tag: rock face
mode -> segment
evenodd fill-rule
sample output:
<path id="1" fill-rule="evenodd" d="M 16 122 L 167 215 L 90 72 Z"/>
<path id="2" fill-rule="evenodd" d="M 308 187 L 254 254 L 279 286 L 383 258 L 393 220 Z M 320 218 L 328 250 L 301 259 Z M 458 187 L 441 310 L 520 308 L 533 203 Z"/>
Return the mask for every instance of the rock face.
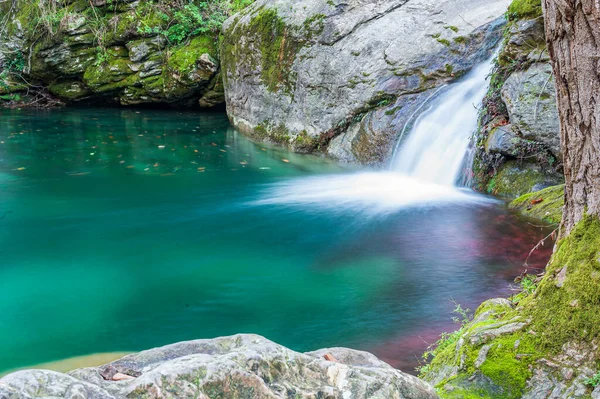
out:
<path id="1" fill-rule="evenodd" d="M 24 82 L 46 87 L 51 94 L 66 102 L 92 100 L 96 102 L 115 102 L 125 105 L 160 103 L 209 107 L 224 102 L 217 50 L 217 31 L 204 29 L 191 25 L 201 23 L 195 18 L 204 15 L 202 9 L 192 3 L 180 9 L 168 7 L 165 1 L 150 2 L 128 1 L 98 2 L 78 1 L 53 2 L 49 4 L 35 0 L 17 0 L 0 4 L 0 15 L 5 16 L 9 22 L 0 34 L 0 93 L 25 91 Z"/>
<path id="2" fill-rule="evenodd" d="M 474 179 L 480 190 L 504 197 L 514 198 L 545 187 L 560 184 L 565 180 L 562 174 L 562 155 L 554 79 L 545 42 L 543 21 L 540 5 L 537 13 L 524 15 L 512 14 L 513 19 L 505 33 L 504 43 L 498 58 L 498 64 L 491 79 L 491 89 L 484 102 L 481 118 L 481 127 L 477 135 L 477 149 L 475 154 Z M 513 4 L 524 2 L 517 0 Z"/>
<path id="3" fill-rule="evenodd" d="M 504 84 L 501 94 L 508 111 L 509 119 L 524 139 L 540 143 L 550 150 L 557 158 L 562 159 L 562 152 L 560 144 L 559 125 L 554 78 L 550 63 L 535 63 L 523 71 L 518 71 L 511 74 Z"/>
<path id="4" fill-rule="evenodd" d="M 17 372 L 0 379 L 0 397 L 10 399 L 26 399 L 44 397 L 77 399 L 166 398 L 201 398 L 205 399 L 224 398 L 232 399 L 239 398 L 338 398 L 342 399 L 361 398 L 431 399 L 438 397 L 432 387 L 423 381 L 394 369 L 369 353 L 340 348 L 332 348 L 303 354 L 292 351 L 257 335 L 238 335 L 230 337 L 184 342 L 129 355 L 108 365 L 95 368 L 79 369 L 66 374 L 40 370 L 30 370 Z M 325 354 L 333 361 L 325 360 Z"/>
<path id="5" fill-rule="evenodd" d="M 329 156 L 346 161 L 380 165 L 389 158 L 399 134 L 440 86 L 464 74 L 475 64 L 488 57 L 500 37 L 503 20 L 497 20 L 506 11 L 509 1 L 503 0 L 361 0 L 341 1 L 259 0 L 241 13 L 226 21 L 221 56 L 228 114 L 233 124 L 242 131 L 256 138 L 280 143 L 299 151 L 327 150 Z"/>

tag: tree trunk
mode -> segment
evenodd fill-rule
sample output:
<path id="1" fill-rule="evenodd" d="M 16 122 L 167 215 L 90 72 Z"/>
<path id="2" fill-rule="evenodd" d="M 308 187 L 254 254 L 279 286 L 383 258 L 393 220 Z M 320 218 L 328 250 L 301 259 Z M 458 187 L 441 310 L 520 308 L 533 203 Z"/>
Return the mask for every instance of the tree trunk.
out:
<path id="1" fill-rule="evenodd" d="M 564 169 L 566 182 L 565 193 L 565 205 L 561 230 L 561 236 L 566 236 L 586 212 L 600 216 L 600 0 L 544 0 L 546 37 L 556 79 L 557 95 L 561 129 L 561 138 L 564 157 Z"/>

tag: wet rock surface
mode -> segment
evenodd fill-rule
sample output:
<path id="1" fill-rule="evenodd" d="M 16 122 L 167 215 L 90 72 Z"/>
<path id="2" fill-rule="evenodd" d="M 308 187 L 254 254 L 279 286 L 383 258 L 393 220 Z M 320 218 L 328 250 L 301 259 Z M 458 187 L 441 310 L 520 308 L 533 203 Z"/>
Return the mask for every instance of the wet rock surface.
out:
<path id="1" fill-rule="evenodd" d="M 228 113 L 234 125 L 254 138 L 276 142 L 300 151 L 325 151 L 332 157 L 344 161 L 375 165 L 386 164 L 402 130 L 422 109 L 422 104 L 442 86 L 467 72 L 473 65 L 487 58 L 500 37 L 503 23 L 500 19 L 508 5 L 509 1 L 469 0 L 433 2 L 429 0 L 335 1 L 262 0 L 225 22 L 221 54 Z"/>

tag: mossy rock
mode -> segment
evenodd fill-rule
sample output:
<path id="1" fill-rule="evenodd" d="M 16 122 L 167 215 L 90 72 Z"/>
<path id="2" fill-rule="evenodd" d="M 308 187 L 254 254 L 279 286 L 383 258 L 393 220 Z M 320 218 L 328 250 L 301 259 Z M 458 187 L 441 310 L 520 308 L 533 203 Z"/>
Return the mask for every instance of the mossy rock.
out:
<path id="1" fill-rule="evenodd" d="M 552 224 L 557 225 L 561 223 L 564 203 L 564 185 L 557 185 L 535 192 L 524 195 L 514 200 L 509 204 L 509 208 L 516 210 L 529 217 L 540 219 Z"/>
<path id="2" fill-rule="evenodd" d="M 83 77 L 84 83 L 94 91 L 98 93 L 109 92 L 133 85 L 139 80 L 138 76 L 134 74 L 131 68 L 131 63 L 129 60 L 120 58 L 111 58 L 108 62 L 100 65 L 93 65 L 87 68 Z"/>
<path id="3" fill-rule="evenodd" d="M 514 160 L 505 163 L 501 166 L 496 175 L 491 178 L 487 186 L 487 192 L 491 194 L 510 199 L 514 199 L 533 191 L 536 185 L 550 186 L 562 183 L 560 175 L 546 171 L 539 165 L 531 163 L 524 163 Z"/>
<path id="4" fill-rule="evenodd" d="M 79 100 L 91 94 L 91 92 L 82 82 L 70 80 L 70 81 L 57 82 L 53 83 L 48 87 L 50 92 L 54 95 L 62 99 L 65 99 L 73 101 Z"/>
<path id="5" fill-rule="evenodd" d="M 559 351 L 564 343 L 574 340 L 591 342 L 600 338 L 600 221 L 597 216 L 587 215 L 576 226 L 567 237 L 557 243 L 554 254 L 546 269 L 546 274 L 534 296 L 530 297 L 523 306 L 532 319 L 532 327 L 540 337 L 545 348 L 554 351 Z"/>
<path id="6" fill-rule="evenodd" d="M 541 17 L 543 12 L 541 0 L 513 0 L 509 7 L 508 12 L 509 18 L 513 19 L 534 18 Z"/>
<path id="7" fill-rule="evenodd" d="M 534 290 L 524 291 L 511 298 L 516 307 L 494 305 L 487 302 L 478 310 L 473 321 L 461 327 L 458 334 L 446 335 L 454 339 L 448 344 L 448 339 L 440 341 L 433 353 L 433 359 L 429 365 L 423 368 L 422 377 L 435 385 L 442 398 L 478 398 L 509 399 L 543 397 L 570 397 L 589 398 L 592 390 L 581 384 L 596 372 L 600 354 L 594 345 L 600 338 L 600 221 L 596 215 L 586 215 L 567 236 L 558 242 L 553 256 L 542 279 L 536 280 Z M 561 192 L 563 187 L 552 187 L 548 192 Z"/>

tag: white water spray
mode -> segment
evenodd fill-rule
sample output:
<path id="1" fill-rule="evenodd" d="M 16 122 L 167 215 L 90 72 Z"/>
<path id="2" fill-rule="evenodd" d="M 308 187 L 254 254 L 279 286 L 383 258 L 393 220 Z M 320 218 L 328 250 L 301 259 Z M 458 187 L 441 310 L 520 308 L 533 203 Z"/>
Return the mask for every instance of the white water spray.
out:
<path id="1" fill-rule="evenodd" d="M 428 108 L 414 121 L 408 121 L 400 135 L 408 134 L 407 138 L 400 137 L 389 172 L 365 172 L 346 175 L 330 175 L 296 179 L 271 186 L 257 204 L 272 205 L 276 204 L 342 211 L 380 214 L 407 207 L 453 202 L 457 203 L 492 202 L 488 198 L 476 195 L 468 190 L 461 190 L 455 186 L 461 174 L 471 135 L 477 127 L 478 110 L 487 90 L 487 78 L 492 68 L 492 58 L 475 68 L 460 81 L 447 87 L 443 94 L 422 106 Z"/>
<path id="2" fill-rule="evenodd" d="M 462 81 L 453 85 L 431 105 L 429 109 L 418 117 L 410 135 L 405 141 L 401 141 L 393 160 L 392 165 L 393 170 L 420 180 L 442 185 L 454 186 L 460 177 L 464 160 L 467 152 L 471 135 L 477 127 L 478 113 L 477 107 L 481 104 L 487 90 L 487 83 L 486 79 L 492 68 L 491 59 L 470 72 Z"/>

